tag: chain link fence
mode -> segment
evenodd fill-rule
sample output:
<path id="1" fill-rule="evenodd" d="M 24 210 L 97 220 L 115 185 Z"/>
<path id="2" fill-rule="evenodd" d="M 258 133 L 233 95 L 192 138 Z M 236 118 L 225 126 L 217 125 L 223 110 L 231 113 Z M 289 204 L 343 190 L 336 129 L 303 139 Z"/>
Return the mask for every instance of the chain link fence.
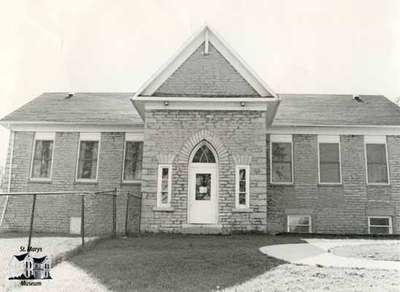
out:
<path id="1" fill-rule="evenodd" d="M 117 189 L 93 192 L 89 191 L 41 192 L 20 192 L 0 193 L 0 232 L 14 232 L 26 234 L 29 248 L 32 236 L 36 233 L 57 234 L 64 234 L 82 236 L 82 246 L 87 236 L 117 236 L 117 234 L 130 234 L 140 232 L 140 215 L 141 197 L 130 193 L 119 193 Z"/>

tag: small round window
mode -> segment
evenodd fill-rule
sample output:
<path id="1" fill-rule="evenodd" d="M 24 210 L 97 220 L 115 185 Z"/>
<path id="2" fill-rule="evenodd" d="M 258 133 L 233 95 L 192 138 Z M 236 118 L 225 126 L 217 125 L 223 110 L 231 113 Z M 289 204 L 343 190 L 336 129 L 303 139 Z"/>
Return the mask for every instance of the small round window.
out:
<path id="1" fill-rule="evenodd" d="M 194 156 L 192 160 L 193 163 L 216 163 L 215 157 L 212 151 L 204 144 L 198 149 Z"/>

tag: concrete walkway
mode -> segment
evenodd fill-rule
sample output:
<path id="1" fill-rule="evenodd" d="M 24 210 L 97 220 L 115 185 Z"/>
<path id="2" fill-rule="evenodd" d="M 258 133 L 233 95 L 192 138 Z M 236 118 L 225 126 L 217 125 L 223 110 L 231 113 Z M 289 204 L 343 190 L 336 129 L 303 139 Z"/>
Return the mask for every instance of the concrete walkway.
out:
<path id="1" fill-rule="evenodd" d="M 368 244 L 392 242 L 399 242 L 397 241 L 363 240 L 340 240 L 318 239 L 304 239 L 309 243 L 276 245 L 263 247 L 259 248 L 261 252 L 272 257 L 278 258 L 295 264 L 301 264 L 313 266 L 335 267 L 354 268 L 372 269 L 395 270 L 400 271 L 400 261 L 390 261 L 372 260 L 360 258 L 354 258 L 338 256 L 329 252 L 330 249 L 338 246 Z"/>

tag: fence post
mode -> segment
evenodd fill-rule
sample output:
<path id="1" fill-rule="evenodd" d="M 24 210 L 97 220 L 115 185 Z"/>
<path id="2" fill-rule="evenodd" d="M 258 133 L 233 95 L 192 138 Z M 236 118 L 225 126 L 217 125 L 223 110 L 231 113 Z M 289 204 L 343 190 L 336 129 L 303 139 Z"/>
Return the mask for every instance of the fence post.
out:
<path id="1" fill-rule="evenodd" d="M 29 236 L 27 250 L 29 252 L 31 247 L 31 243 L 33 228 L 34 216 L 36 200 L 36 194 L 34 194 L 33 197 L 32 207 L 31 216 L 30 225 Z"/>
<path id="2" fill-rule="evenodd" d="M 82 247 L 83 247 L 85 243 L 84 242 L 85 239 L 84 238 L 85 234 L 84 229 L 84 215 L 85 211 L 84 213 L 85 205 L 85 195 L 82 194 L 81 197 L 81 233 L 82 243 Z"/>
<path id="3" fill-rule="evenodd" d="M 142 202 L 143 194 L 141 191 L 140 195 L 141 193 L 139 200 L 140 198 L 139 207 L 139 212 L 138 217 L 139 215 L 138 222 L 138 233 L 142 232 L 141 231 L 141 219 L 142 211 L 141 213 L 142 209 Z"/>
<path id="4" fill-rule="evenodd" d="M 115 239 L 116 235 L 116 204 L 117 192 L 117 188 L 115 188 L 113 192 L 113 236 Z"/>
<path id="5" fill-rule="evenodd" d="M 128 217 L 129 208 L 130 194 L 131 193 L 127 192 L 126 210 L 125 225 L 125 235 L 128 236 L 128 222 L 129 216 Z"/>

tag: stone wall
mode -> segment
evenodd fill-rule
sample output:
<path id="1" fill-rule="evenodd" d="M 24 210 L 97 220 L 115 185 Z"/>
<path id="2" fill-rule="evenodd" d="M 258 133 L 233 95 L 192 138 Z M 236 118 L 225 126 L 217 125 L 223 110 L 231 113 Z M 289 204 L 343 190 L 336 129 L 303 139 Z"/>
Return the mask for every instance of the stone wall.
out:
<path id="1" fill-rule="evenodd" d="M 294 159 L 294 185 L 272 185 L 268 178 L 268 219 L 268 231 L 273 233 L 286 231 L 287 221 L 287 215 L 312 215 L 312 232 L 319 233 L 343 233 L 366 234 L 368 230 L 367 215 L 392 216 L 394 233 L 400 233 L 400 191 L 399 187 L 400 171 L 400 136 L 387 136 L 388 154 L 391 184 L 386 186 L 374 186 L 366 184 L 366 174 L 363 136 L 355 135 L 345 135 L 340 137 L 342 172 L 342 185 L 319 185 L 318 179 L 317 135 L 293 135 Z M 269 158 L 269 139 L 267 135 L 268 153 Z"/>
<path id="2" fill-rule="evenodd" d="M 15 132 L 14 153 L 12 168 L 11 192 L 58 191 L 98 191 L 118 189 L 117 204 L 117 233 L 125 232 L 127 192 L 140 196 L 141 184 L 122 184 L 122 171 L 124 140 L 124 133 L 101 133 L 98 179 L 97 183 L 81 183 L 75 181 L 79 138 L 79 132 L 56 132 L 52 176 L 51 182 L 34 182 L 29 180 L 34 137 L 34 132 Z M 68 233 L 70 229 L 70 217 L 81 217 L 81 196 L 63 195 L 61 196 L 38 196 L 34 226 L 35 231 Z M 88 235 L 97 234 L 109 234 L 112 230 L 112 196 L 89 195 L 85 200 L 85 231 Z M 28 229 L 33 196 L 26 196 L 20 197 L 10 196 L 8 202 L 4 220 L 0 230 L 15 231 L 23 231 Z M 131 212 L 138 214 L 139 204 L 130 207 Z M 8 158 L 6 169 L 7 175 L 10 164 Z M 130 228 L 133 232 L 136 228 L 131 223 Z M 8 183 L 8 175 L 4 183 Z"/>
<path id="3" fill-rule="evenodd" d="M 245 230 L 256 230 L 265 232 L 266 228 L 266 155 L 265 126 L 265 112 L 257 111 L 203 111 L 156 110 L 152 111 L 146 111 L 142 187 L 143 197 L 141 226 L 143 231 L 157 231 L 180 232 L 183 225 L 188 223 L 187 216 L 188 184 L 188 165 L 190 153 L 197 143 L 206 140 L 215 148 L 218 157 L 219 195 L 218 202 L 219 222 L 224 231 Z M 172 163 L 172 199 L 171 206 L 174 211 L 156 211 L 157 175 L 158 164 L 169 158 Z M 235 213 L 235 165 L 244 161 L 250 164 L 250 212 L 242 213 Z"/>
<path id="4" fill-rule="evenodd" d="M 400 136 L 387 136 L 390 177 L 390 186 L 374 186 L 366 184 L 366 177 L 363 135 L 345 135 L 341 137 L 342 185 L 318 185 L 317 135 L 294 135 L 294 185 L 273 185 L 269 183 L 269 136 L 265 137 L 265 112 L 219 111 L 146 111 L 146 121 L 143 166 L 143 195 L 141 231 L 157 231 L 180 232 L 187 222 L 188 164 L 191 151 L 201 140 L 207 140 L 216 150 L 219 164 L 219 222 L 225 232 L 254 230 L 273 233 L 286 231 L 286 215 L 295 214 L 312 215 L 312 232 L 321 233 L 349 233 L 366 234 L 368 230 L 367 216 L 373 215 L 392 216 L 394 233 L 400 233 L 400 146 Z M 136 232 L 139 224 L 140 200 L 132 196 L 127 209 L 127 192 L 140 196 L 141 184 L 121 184 L 121 177 L 123 153 L 124 133 L 102 133 L 98 179 L 96 184 L 78 183 L 75 179 L 79 133 L 69 132 L 56 132 L 52 180 L 48 184 L 29 181 L 34 132 L 16 132 L 15 136 L 11 191 L 98 191 L 118 188 L 117 211 L 117 232 L 125 232 L 126 212 L 128 208 L 128 232 Z M 81 211 L 80 197 L 64 195 L 55 197 L 38 197 L 34 231 L 69 233 L 71 217 L 80 217 Z M 85 229 L 88 234 L 109 234 L 112 229 L 112 201 L 110 197 L 90 196 L 86 200 Z M 32 197 L 10 197 L 1 230 L 12 231 L 26 231 L 29 226 Z M 156 211 L 157 170 L 158 165 L 170 160 L 172 164 L 172 211 Z M 250 212 L 235 212 L 235 164 L 250 164 Z M 3 188 L 7 188 L 9 166 L 7 163 Z"/>

